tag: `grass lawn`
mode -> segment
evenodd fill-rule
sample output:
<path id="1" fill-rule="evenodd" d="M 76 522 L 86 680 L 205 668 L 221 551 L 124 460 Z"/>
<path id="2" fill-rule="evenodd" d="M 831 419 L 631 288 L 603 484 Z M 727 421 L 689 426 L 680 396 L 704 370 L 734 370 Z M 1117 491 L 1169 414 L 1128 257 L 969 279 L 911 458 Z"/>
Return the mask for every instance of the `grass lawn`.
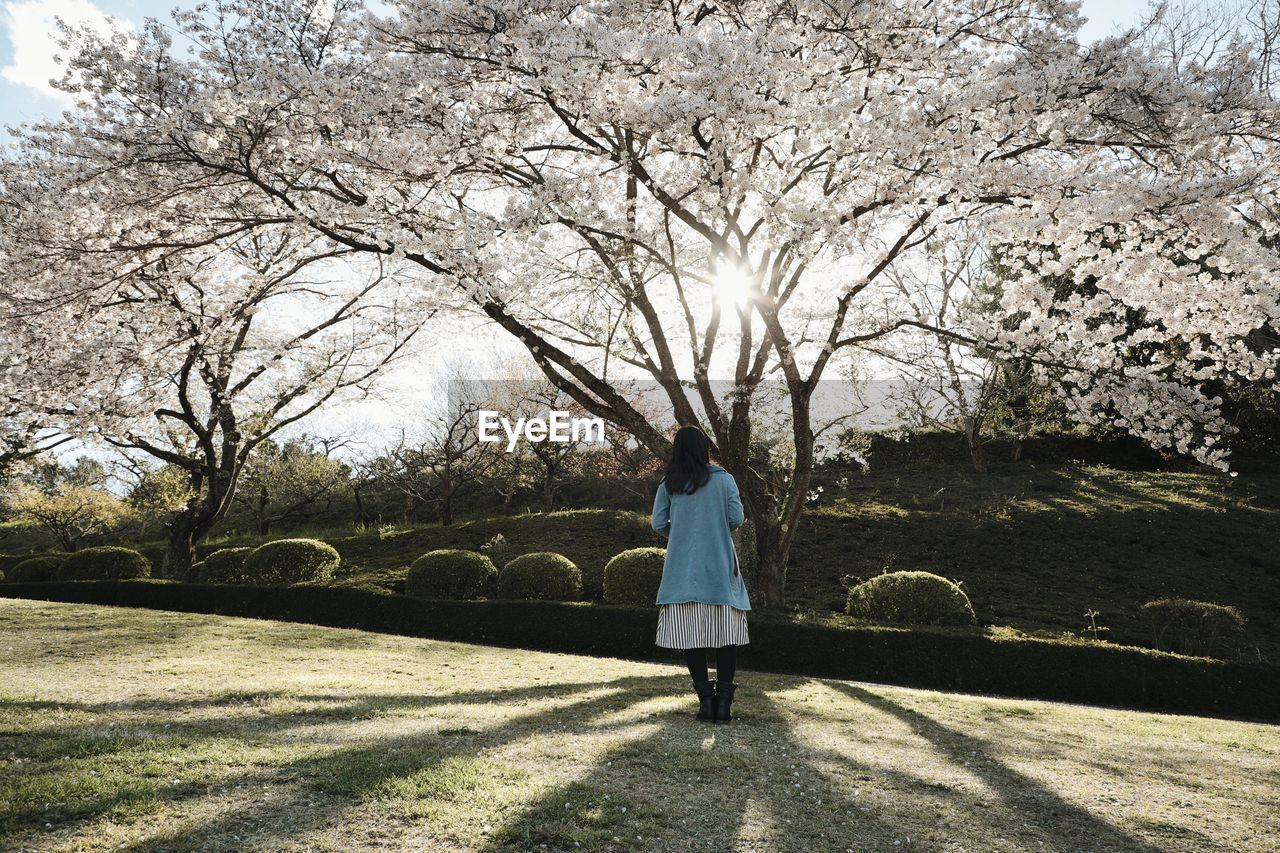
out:
<path id="1" fill-rule="evenodd" d="M 988 698 L 740 671 L 735 723 L 724 728 L 697 722 L 684 667 L 512 650 L 233 618 L 0 599 L 0 848 L 55 850 L 307 849 L 544 850 L 1263 850 L 1280 848 L 1280 728 L 1259 724 Z"/>

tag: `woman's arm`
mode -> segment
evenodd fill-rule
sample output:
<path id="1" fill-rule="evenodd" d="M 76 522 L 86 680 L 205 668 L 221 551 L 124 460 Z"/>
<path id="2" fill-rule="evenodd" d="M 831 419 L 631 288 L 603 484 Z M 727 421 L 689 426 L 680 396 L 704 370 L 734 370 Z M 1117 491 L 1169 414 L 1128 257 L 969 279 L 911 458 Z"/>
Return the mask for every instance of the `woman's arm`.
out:
<path id="1" fill-rule="evenodd" d="M 743 507 L 737 485 L 732 475 L 728 475 L 726 511 L 726 519 L 730 529 L 735 530 L 743 524 L 745 519 Z"/>
<path id="2" fill-rule="evenodd" d="M 668 535 L 671 526 L 670 515 L 670 499 L 664 483 L 660 483 L 655 498 L 652 514 L 651 526 L 653 530 L 665 536 Z"/>

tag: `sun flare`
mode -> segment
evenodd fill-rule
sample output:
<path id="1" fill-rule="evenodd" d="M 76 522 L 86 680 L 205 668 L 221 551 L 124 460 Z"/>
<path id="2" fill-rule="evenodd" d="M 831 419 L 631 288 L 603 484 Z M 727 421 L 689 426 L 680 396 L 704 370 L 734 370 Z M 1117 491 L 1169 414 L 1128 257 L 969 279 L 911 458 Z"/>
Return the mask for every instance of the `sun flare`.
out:
<path id="1" fill-rule="evenodd" d="M 714 274 L 713 283 L 717 297 L 721 301 L 734 304 L 740 308 L 744 307 L 750 299 L 754 286 L 752 277 L 748 271 L 735 264 L 726 264 L 719 267 Z"/>

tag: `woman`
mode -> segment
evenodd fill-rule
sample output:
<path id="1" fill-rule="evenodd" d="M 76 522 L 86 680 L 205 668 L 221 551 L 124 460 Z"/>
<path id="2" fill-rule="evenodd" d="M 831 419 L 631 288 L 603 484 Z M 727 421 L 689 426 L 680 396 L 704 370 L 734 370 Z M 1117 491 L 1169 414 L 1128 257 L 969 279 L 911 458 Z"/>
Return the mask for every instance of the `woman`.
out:
<path id="1" fill-rule="evenodd" d="M 736 665 L 736 647 L 748 643 L 746 611 L 751 609 L 730 533 L 744 522 L 743 508 L 736 482 L 726 470 L 710 462 L 710 440 L 697 426 L 684 426 L 675 433 L 671 458 L 655 496 L 651 527 L 668 538 L 664 569 L 656 600 L 659 610 L 656 642 L 660 647 L 682 649 L 701 705 L 696 718 L 721 723 L 730 723 Z M 716 649 L 716 682 L 709 681 L 706 651 Z"/>

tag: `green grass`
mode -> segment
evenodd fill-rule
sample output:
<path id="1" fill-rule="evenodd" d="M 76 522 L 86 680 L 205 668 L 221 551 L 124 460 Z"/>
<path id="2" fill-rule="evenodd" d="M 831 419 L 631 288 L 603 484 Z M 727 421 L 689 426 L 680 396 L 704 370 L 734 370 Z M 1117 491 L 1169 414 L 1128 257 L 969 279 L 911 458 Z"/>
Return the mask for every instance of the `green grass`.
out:
<path id="1" fill-rule="evenodd" d="M 683 667 L 522 651 L 222 617 L 8 600 L 0 602 L 0 849 L 252 850 L 678 850 L 1127 850 L 1276 849 L 1280 836 L 1274 816 L 1280 804 L 1280 728 L 1256 724 L 940 693 L 740 671 L 734 725 L 719 728 L 691 719 L 696 706 Z"/>

